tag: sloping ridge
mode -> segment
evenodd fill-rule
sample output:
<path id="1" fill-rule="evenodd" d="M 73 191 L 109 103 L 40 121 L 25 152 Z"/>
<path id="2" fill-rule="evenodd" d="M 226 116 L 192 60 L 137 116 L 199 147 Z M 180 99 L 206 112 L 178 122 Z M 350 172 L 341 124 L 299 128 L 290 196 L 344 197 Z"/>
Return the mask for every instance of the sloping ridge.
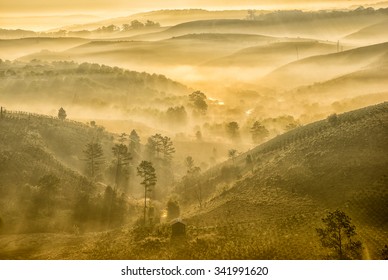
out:
<path id="1" fill-rule="evenodd" d="M 372 43 L 379 43 L 386 42 L 388 37 L 388 20 L 387 20 L 371 25 L 361 29 L 358 31 L 348 35 L 347 36 L 343 38 L 343 40 L 351 42 L 359 42 L 371 44 Z"/>
<path id="2" fill-rule="evenodd" d="M 262 82 L 271 84 L 272 86 L 282 88 L 289 88 L 311 84 L 317 82 L 321 82 L 362 69 L 363 67 L 367 67 L 372 63 L 377 61 L 380 57 L 385 55 L 388 51 L 388 42 L 384 43 L 358 48 L 332 54 L 315 56 L 292 62 L 277 69 L 262 79 Z"/>

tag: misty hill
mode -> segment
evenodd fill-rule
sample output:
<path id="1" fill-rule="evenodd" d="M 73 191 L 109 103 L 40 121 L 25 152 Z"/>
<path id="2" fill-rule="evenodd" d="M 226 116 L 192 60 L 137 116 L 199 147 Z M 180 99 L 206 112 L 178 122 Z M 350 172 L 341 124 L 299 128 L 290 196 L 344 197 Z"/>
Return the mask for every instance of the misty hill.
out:
<path id="1" fill-rule="evenodd" d="M 108 161 L 112 144 L 111 136 L 97 127 L 91 127 L 84 124 L 70 121 L 62 121 L 57 118 L 41 115 L 16 112 L 3 112 L 3 116 L 0 120 L 0 212 L 6 227 L 6 232 L 48 232 L 64 230 L 69 230 L 76 222 L 73 218 L 73 210 L 76 202 L 85 194 L 92 196 L 96 195 L 102 190 L 97 188 L 93 183 L 81 175 L 85 170 L 85 163 L 82 159 L 84 146 L 93 139 L 99 138 L 104 148 Z"/>
<path id="2" fill-rule="evenodd" d="M 18 29 L 12 30 L 0 28 L 0 38 L 9 39 L 16 39 L 26 37 L 32 37 L 36 36 L 36 32 L 28 30 Z"/>
<path id="3" fill-rule="evenodd" d="M 265 241 L 272 244 L 278 258 L 289 258 L 294 249 L 299 253 L 293 252 L 294 258 L 315 258 L 314 239 L 314 229 L 326 209 L 343 209 L 351 215 L 372 257 L 377 257 L 378 251 L 386 241 L 385 232 L 388 227 L 388 214 L 386 206 L 388 202 L 388 176 L 387 172 L 388 160 L 388 103 L 381 104 L 346 113 L 298 128 L 279 136 L 232 160 L 207 172 L 191 190 L 180 189 L 182 199 L 190 198 L 194 204 L 199 187 L 202 191 L 203 201 L 203 208 L 188 208 L 186 214 L 188 221 L 196 226 L 218 224 L 233 224 L 240 225 L 247 235 L 254 234 L 261 236 Z M 253 159 L 253 166 L 246 163 L 246 157 L 249 153 Z"/>
<path id="4" fill-rule="evenodd" d="M 345 41 L 350 43 L 357 44 L 363 44 L 365 45 L 370 44 L 374 44 L 386 42 L 388 37 L 388 21 L 383 21 L 364 28 L 343 38 Z"/>
<path id="5" fill-rule="evenodd" d="M 43 50 L 48 51 L 54 51 L 58 52 L 89 42 L 89 40 L 78 38 L 53 38 L 35 37 L 33 38 L 12 39 L 8 40 L 0 40 L 0 51 L 2 54 L 2 59 L 7 59 L 12 60 L 22 56 L 28 55 L 32 53 L 39 52 Z"/>
<path id="6" fill-rule="evenodd" d="M 84 24 L 68 26 L 63 27 L 57 30 L 63 29 L 71 31 L 90 30 L 95 29 L 99 27 L 113 24 L 118 26 L 129 23 L 134 20 L 144 21 L 149 20 L 159 22 L 163 26 L 169 26 L 179 24 L 184 22 L 197 20 L 216 19 L 223 19 L 227 18 L 232 19 L 241 19 L 245 18 L 247 14 L 247 10 L 238 10 L 216 11 L 211 11 L 200 9 L 182 9 L 180 10 L 160 10 L 147 12 L 137 13 L 129 16 L 116 18 Z"/>
<path id="7" fill-rule="evenodd" d="M 329 111 L 334 108 L 337 112 L 342 112 L 359 107 L 361 100 L 365 99 L 366 104 L 370 105 L 382 102 L 388 100 L 387 92 L 388 92 L 387 76 L 388 70 L 388 60 L 385 60 L 386 64 L 378 67 L 371 67 L 348 74 L 320 83 L 298 88 L 291 92 L 285 94 L 290 95 L 289 98 L 303 102 L 309 101 L 313 103 L 317 99 L 323 100 L 319 103 L 321 108 L 328 106 L 332 108 Z M 382 63 L 384 60 L 382 56 L 379 62 Z M 352 105 L 352 101 L 356 102 Z"/>
<path id="8" fill-rule="evenodd" d="M 161 107 L 165 103 L 170 104 L 172 99 L 177 98 L 188 93 L 188 88 L 161 75 L 142 73 L 126 70 L 116 67 L 109 67 L 104 65 L 84 63 L 80 64 L 72 62 L 56 62 L 48 63 L 35 60 L 27 63 L 17 61 L 13 62 L 1 62 L 0 69 L 1 90 L 0 101 L 11 106 L 15 104 L 17 108 L 25 108 L 32 104 L 46 112 L 47 106 L 56 108 L 69 106 L 73 108 L 73 115 L 81 116 L 93 110 L 109 110 L 114 107 L 116 115 L 138 104 L 156 104 Z M 77 106 L 83 106 L 81 111 L 77 112 Z"/>
<path id="9" fill-rule="evenodd" d="M 32 59 L 47 60 L 51 61 L 56 60 L 90 61 L 134 69 L 156 69 L 163 73 L 168 69 L 178 65 L 189 66 L 195 66 L 208 61 L 232 54 L 242 48 L 267 44 L 278 39 L 266 36 L 246 34 L 189 34 L 165 40 L 148 42 L 149 41 L 94 41 L 81 45 L 75 47 L 62 52 L 40 52 L 19 58 L 27 62 Z"/>
<path id="10" fill-rule="evenodd" d="M 267 45 L 251 47 L 243 49 L 229 56 L 211 61 L 205 64 L 206 66 L 229 67 L 255 67 L 266 68 L 269 70 L 273 70 L 280 66 L 301 58 L 317 55 L 332 53 L 336 51 L 336 45 L 332 43 L 326 43 L 304 39 L 278 38 L 279 42 L 269 43 Z"/>
<path id="11" fill-rule="evenodd" d="M 198 20 L 179 24 L 161 32 L 147 34 L 133 37 L 134 40 L 160 40 L 192 33 L 231 33 L 260 34 L 269 36 L 284 37 L 302 37 L 332 40 L 337 38 L 341 38 L 360 29 L 387 19 L 387 10 L 367 11 L 330 12 L 326 11 L 318 12 L 305 12 L 297 11 L 280 11 L 259 15 L 255 20 L 231 19 Z"/>
<path id="12" fill-rule="evenodd" d="M 295 259 L 324 259 L 327 252 L 320 247 L 315 228 L 322 226 L 321 219 L 330 211 L 340 208 L 350 215 L 364 247 L 363 258 L 378 259 L 380 250 L 386 242 L 387 221 L 388 183 L 387 168 L 388 114 L 388 104 L 384 103 L 340 115 L 336 119 L 324 120 L 298 128 L 265 143 L 248 152 L 254 159 L 253 174 L 251 166 L 246 165 L 246 154 L 210 170 L 200 177 L 195 185 L 182 185 L 176 189 L 181 195 L 181 202 L 186 201 L 181 207 L 187 226 L 187 239 L 181 243 L 177 241 L 170 242 L 170 230 L 168 224 L 155 225 L 154 229 L 144 231 L 140 228 L 125 228 L 97 235 L 82 235 L 83 246 L 76 249 L 72 247 L 65 251 L 61 243 L 59 252 L 66 251 L 66 255 L 56 252 L 44 251 L 40 256 L 56 258 L 129 259 Z M 50 243 L 57 244 L 67 241 L 71 244 L 77 243 L 69 236 L 64 236 L 61 242 L 48 239 Z M 202 208 L 190 205 L 190 201 L 196 204 L 199 193 L 203 196 Z M 13 237 L 19 244 L 23 242 Z"/>
<path id="13" fill-rule="evenodd" d="M 286 88 L 290 89 L 298 86 L 311 84 L 317 82 L 321 82 L 353 72 L 360 70 L 371 65 L 378 62 L 381 58 L 385 56 L 387 52 L 388 43 L 383 43 L 340 52 L 326 55 L 314 56 L 290 63 L 277 69 L 265 77 L 262 81 L 278 88 Z"/>

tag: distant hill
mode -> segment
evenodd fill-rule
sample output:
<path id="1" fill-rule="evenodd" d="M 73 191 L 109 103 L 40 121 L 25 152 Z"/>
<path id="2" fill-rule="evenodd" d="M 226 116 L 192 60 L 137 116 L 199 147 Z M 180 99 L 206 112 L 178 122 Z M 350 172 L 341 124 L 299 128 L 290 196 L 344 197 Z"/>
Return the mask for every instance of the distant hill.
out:
<path id="1" fill-rule="evenodd" d="M 198 20 L 178 24 L 164 31 L 136 36 L 133 37 L 134 40 L 160 40 L 192 33 L 231 33 L 260 34 L 268 36 L 285 37 L 304 37 L 322 40 L 333 40 L 333 38 L 341 38 L 360 29 L 387 19 L 387 10 L 375 11 L 319 12 L 281 11 L 259 15 L 255 20 L 234 19 L 224 18 L 220 19 Z"/>
<path id="2" fill-rule="evenodd" d="M 134 20 L 144 21 L 149 20 L 159 22 L 163 26 L 169 26 L 178 24 L 189 21 L 211 19 L 223 19 L 227 18 L 232 19 L 243 19 L 248 15 L 246 10 L 211 11 L 200 9 L 182 9 L 180 10 L 161 10 L 138 13 L 124 17 L 114 18 L 106 20 L 93 22 L 86 24 L 67 26 L 55 30 L 53 31 L 63 29 L 71 31 L 89 30 L 112 24 L 120 26 L 123 24 L 127 24 Z M 257 11 L 260 13 L 266 13 L 263 11 Z"/>
<path id="3" fill-rule="evenodd" d="M 177 65 L 190 66 L 195 66 L 208 61 L 232 54 L 242 48 L 266 44 L 278 39 L 266 36 L 247 34 L 233 34 L 204 33 L 200 34 L 188 34 L 159 41 L 130 41 L 126 40 L 106 41 L 92 41 L 61 52 L 49 52 L 45 51 L 35 53 L 19 58 L 27 62 L 32 59 L 47 60 L 51 61 L 58 60 L 90 61 L 112 65 L 119 65 L 123 67 L 134 69 L 142 69 L 146 68 L 166 70 L 164 68 L 170 68 Z"/>
<path id="4" fill-rule="evenodd" d="M 379 103 L 388 100 L 388 85 L 386 77 L 388 71 L 387 64 L 384 66 L 372 67 L 357 71 L 320 83 L 298 88 L 290 92 L 285 93 L 290 99 L 299 100 L 302 102 L 308 101 L 313 102 L 318 98 L 323 99 L 320 103 L 320 108 L 327 106 L 332 106 L 331 110 L 335 109 L 336 112 L 345 112 L 344 108 L 340 109 L 342 101 L 348 105 L 344 105 L 347 110 L 358 108 L 359 106 L 358 102 L 365 98 L 368 105 Z M 353 101 L 355 102 L 354 107 L 349 109 Z M 381 64 L 385 59 L 380 59 Z"/>
<path id="5" fill-rule="evenodd" d="M 1 58 L 11 60 L 37 52 L 39 52 L 43 50 L 47 51 L 51 51 L 60 52 L 79 45 L 84 44 L 90 41 L 90 40 L 78 38 L 71 38 L 67 37 L 59 38 L 34 37 L 34 38 L 11 39 L 9 40 L 0 40 L 0 52 L 2 53 Z"/>
<path id="6" fill-rule="evenodd" d="M 359 233 L 372 258 L 378 258 L 379 251 L 386 241 L 385 233 L 388 228 L 388 176 L 387 172 L 388 160 L 388 102 L 342 114 L 330 120 L 324 120 L 301 127 L 279 136 L 236 158 L 205 173 L 199 181 L 202 186 L 202 196 L 205 197 L 202 208 L 187 208 L 186 217 L 190 223 L 198 226 L 225 225 L 229 223 L 231 227 L 244 229 L 245 234 L 259 235 L 273 246 L 274 253 L 279 258 L 317 258 L 316 236 L 314 228 L 319 225 L 319 221 L 326 210 L 342 209 L 352 217 Z M 181 188 L 182 199 L 190 197 L 195 204 L 195 194 Z M 246 163 L 246 157 L 249 153 L 253 159 L 253 167 Z M 222 172 L 228 166 L 229 173 Z M 304 249 L 293 251 L 299 247 Z M 197 185 L 192 187 L 198 189 Z"/>
<path id="7" fill-rule="evenodd" d="M 254 67 L 268 69 L 268 71 L 275 69 L 280 66 L 304 57 L 331 53 L 336 51 L 336 44 L 308 40 L 307 39 L 278 38 L 277 40 L 269 41 L 267 45 L 251 47 L 243 49 L 229 56 L 223 57 L 206 63 L 205 66 L 230 67 Z"/>
<path id="8" fill-rule="evenodd" d="M 387 52 L 388 43 L 384 43 L 353 49 L 331 54 L 310 57 L 290 63 L 277 69 L 262 79 L 262 82 L 267 83 L 275 87 L 292 89 L 291 88 L 328 80 L 357 71 L 369 66 L 373 67 L 373 63 L 377 63 L 379 59 L 385 57 Z"/>

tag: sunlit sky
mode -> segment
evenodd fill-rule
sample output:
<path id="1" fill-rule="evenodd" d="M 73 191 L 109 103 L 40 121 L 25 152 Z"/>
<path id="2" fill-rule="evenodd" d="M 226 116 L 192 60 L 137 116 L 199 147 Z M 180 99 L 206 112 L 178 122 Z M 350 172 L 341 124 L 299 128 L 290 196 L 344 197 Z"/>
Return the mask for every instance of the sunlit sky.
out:
<path id="1" fill-rule="evenodd" d="M 284 7 L 288 6 L 293 7 L 317 7 L 321 6 L 340 7 L 363 3 L 376 3 L 376 0 L 352 0 L 344 1 L 330 0 L 326 1 L 320 0 L 151 0 L 153 1 L 145 0 L 32 0 L 1 0 L 1 14 L 7 13 L 11 14 L 20 13 L 34 13 L 85 12 L 120 11 L 133 11 L 158 9 L 189 8 L 200 8 L 215 9 L 224 8 L 228 9 L 232 8 L 255 7 L 259 8 L 262 7 Z"/>
<path id="2" fill-rule="evenodd" d="M 68 25 L 86 23 L 123 16 L 128 16 L 140 12 L 164 9 L 179 9 L 198 8 L 210 10 L 251 9 L 263 10 L 282 9 L 300 9 L 307 10 L 347 8 L 364 4 L 374 4 L 382 1 L 374 0 L 349 0 L 345 1 L 329 0 L 232 0 L 133 0 L 0 0 L 0 28 L 13 29 L 25 29 L 37 31 L 43 31 Z"/>

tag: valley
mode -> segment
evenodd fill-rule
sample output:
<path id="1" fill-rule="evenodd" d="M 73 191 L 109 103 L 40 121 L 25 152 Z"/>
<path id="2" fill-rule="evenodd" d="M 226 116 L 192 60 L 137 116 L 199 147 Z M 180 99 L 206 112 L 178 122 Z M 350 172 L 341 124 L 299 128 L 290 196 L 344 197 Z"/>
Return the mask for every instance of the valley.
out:
<path id="1" fill-rule="evenodd" d="M 275 259 L 383 259 L 381 251 L 388 242 L 388 77 L 388 45 L 385 28 L 388 18 L 388 7 L 357 6 L 350 8 L 319 10 L 299 10 L 231 9 L 227 10 L 173 9 L 146 11 L 105 19 L 91 16 L 62 26 L 69 18 L 46 30 L 13 29 L 0 25 L 0 259 Z M 338 256 L 331 248 L 323 246 L 319 236 L 325 218 L 338 209 L 350 217 L 362 247 Z M 185 224 L 185 237 L 174 238 L 172 226 L 176 222 Z"/>

